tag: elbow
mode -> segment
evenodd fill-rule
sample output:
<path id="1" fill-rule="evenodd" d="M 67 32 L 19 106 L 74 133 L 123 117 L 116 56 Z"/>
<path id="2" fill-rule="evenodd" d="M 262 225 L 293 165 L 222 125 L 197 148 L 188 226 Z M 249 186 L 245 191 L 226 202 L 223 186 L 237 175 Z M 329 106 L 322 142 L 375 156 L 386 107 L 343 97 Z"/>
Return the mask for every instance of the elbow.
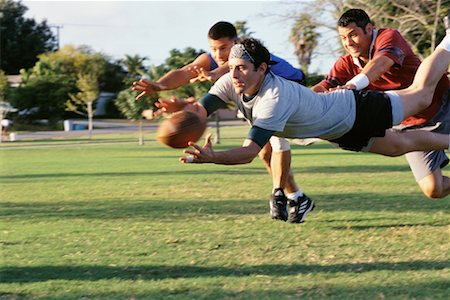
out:
<path id="1" fill-rule="evenodd" d="M 254 159 L 256 156 L 252 156 L 254 157 L 250 157 L 248 158 L 243 160 L 242 163 L 243 164 L 247 164 L 252 163 Z"/>
<path id="2" fill-rule="evenodd" d="M 256 151 L 256 149 L 248 149 L 248 152 L 246 156 L 241 158 L 243 159 L 239 162 L 242 164 L 247 164 L 252 163 L 255 158 L 256 157 L 257 157 L 259 152 L 260 148 Z"/>

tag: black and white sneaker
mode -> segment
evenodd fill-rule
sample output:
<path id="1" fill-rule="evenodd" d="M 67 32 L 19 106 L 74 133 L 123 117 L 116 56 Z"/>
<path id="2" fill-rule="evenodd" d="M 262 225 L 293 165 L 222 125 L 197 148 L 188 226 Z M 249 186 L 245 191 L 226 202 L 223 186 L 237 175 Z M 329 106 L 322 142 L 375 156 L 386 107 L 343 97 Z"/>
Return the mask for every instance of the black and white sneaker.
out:
<path id="1" fill-rule="evenodd" d="M 288 222 L 293 223 L 300 223 L 304 222 L 305 219 L 308 214 L 315 208 L 315 204 L 314 201 L 304 194 L 300 198 L 299 196 L 297 200 L 289 200 L 288 205 L 289 207 Z"/>
<path id="2" fill-rule="evenodd" d="M 270 208 L 270 214 L 273 220 L 274 219 L 286 221 L 288 218 L 287 203 L 287 199 L 284 193 L 283 189 L 279 188 L 275 189 L 270 201 L 269 200 Z"/>

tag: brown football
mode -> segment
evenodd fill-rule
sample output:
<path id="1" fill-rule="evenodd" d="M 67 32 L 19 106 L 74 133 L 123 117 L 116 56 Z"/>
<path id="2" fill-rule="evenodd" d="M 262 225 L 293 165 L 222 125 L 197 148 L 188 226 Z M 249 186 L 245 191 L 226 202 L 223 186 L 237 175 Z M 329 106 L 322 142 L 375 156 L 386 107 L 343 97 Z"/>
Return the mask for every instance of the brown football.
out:
<path id="1" fill-rule="evenodd" d="M 187 111 L 180 111 L 175 113 L 174 113 L 168 118 L 163 121 L 158 128 L 156 136 L 158 141 L 163 144 L 173 148 L 188 148 L 188 141 L 197 142 L 203 134 L 206 128 L 207 123 L 206 120 L 202 120 L 197 114 Z"/>

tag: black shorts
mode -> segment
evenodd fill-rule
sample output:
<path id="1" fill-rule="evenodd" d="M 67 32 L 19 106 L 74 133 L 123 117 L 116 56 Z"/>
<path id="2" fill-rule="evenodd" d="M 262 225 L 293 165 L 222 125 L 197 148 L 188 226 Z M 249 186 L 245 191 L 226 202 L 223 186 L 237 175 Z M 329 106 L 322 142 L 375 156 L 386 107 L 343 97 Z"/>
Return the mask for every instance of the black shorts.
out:
<path id="1" fill-rule="evenodd" d="M 393 127 L 392 110 L 390 99 L 388 95 L 382 92 L 374 91 L 354 91 L 356 106 L 356 116 L 355 121 L 351 130 L 342 136 L 336 139 L 330 141 L 338 144 L 340 148 L 353 151 L 360 151 L 369 144 L 369 140 L 373 137 L 381 137 L 385 136 L 386 129 Z"/>

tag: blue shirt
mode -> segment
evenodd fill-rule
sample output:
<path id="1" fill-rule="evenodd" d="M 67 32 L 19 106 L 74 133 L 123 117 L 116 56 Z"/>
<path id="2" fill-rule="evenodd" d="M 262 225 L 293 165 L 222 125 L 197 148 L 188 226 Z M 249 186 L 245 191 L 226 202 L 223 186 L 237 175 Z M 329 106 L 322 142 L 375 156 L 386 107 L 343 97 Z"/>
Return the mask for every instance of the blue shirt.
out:
<path id="1" fill-rule="evenodd" d="M 276 56 L 270 53 L 270 59 L 277 63 L 270 66 L 270 70 L 275 74 L 288 80 L 299 82 L 304 81 L 305 77 L 303 72 L 301 70 L 294 67 L 289 63 L 283 59 Z M 209 52 L 208 54 L 210 61 L 210 71 L 218 68 L 218 65 L 213 58 Z"/>

